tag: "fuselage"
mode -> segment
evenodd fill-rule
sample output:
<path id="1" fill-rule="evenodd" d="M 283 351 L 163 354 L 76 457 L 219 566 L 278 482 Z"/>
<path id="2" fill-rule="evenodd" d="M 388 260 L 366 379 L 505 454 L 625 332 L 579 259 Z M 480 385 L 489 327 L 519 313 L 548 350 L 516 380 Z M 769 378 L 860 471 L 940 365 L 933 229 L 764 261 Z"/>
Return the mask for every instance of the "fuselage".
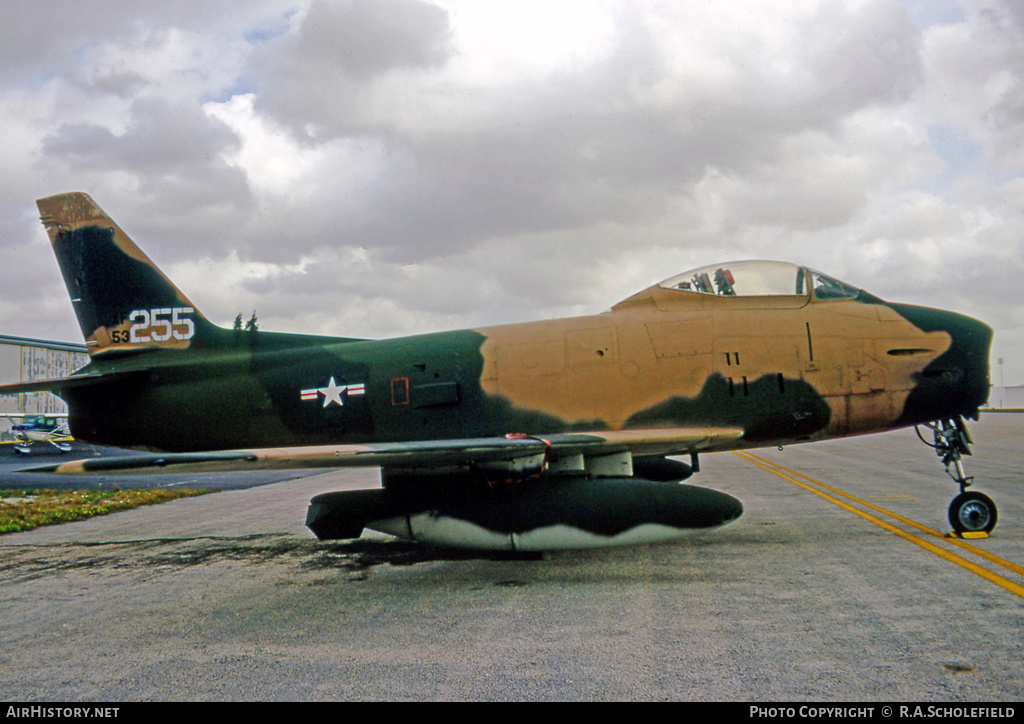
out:
<path id="1" fill-rule="evenodd" d="M 77 438 L 122 446 L 181 451 L 355 442 L 417 440 L 707 425 L 743 428 L 745 436 L 731 447 L 776 445 L 878 431 L 961 415 L 973 417 L 987 398 L 990 328 L 975 319 L 942 310 L 891 304 L 843 285 L 839 295 L 818 284 L 812 271 L 794 267 L 798 275 L 795 293 L 739 294 L 704 293 L 680 285 L 656 284 L 601 314 L 378 341 L 342 340 L 269 333 L 217 330 L 216 341 L 187 351 L 154 350 L 115 362 L 124 374 L 114 382 L 67 390 L 72 434 Z M 114 360 L 96 359 L 95 366 L 110 365 Z"/>

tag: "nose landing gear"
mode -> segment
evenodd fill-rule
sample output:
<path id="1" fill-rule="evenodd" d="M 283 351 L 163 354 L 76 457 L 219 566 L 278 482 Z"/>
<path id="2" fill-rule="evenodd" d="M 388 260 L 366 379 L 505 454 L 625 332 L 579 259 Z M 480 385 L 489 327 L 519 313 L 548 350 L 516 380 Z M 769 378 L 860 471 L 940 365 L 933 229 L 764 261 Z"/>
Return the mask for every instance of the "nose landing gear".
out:
<path id="1" fill-rule="evenodd" d="M 929 443 L 917 428 L 917 433 L 924 443 L 933 447 L 945 466 L 947 472 L 960 487 L 960 492 L 951 502 L 948 513 L 948 519 L 955 532 L 962 537 L 971 535 L 980 536 L 986 535 L 995 527 L 997 520 L 997 510 L 993 501 L 987 496 L 979 492 L 966 490 L 972 485 L 974 478 L 966 476 L 962 461 L 962 456 L 971 454 L 969 444 L 974 443 L 961 416 L 954 419 L 939 420 L 925 425 L 933 431 L 934 443 Z"/>

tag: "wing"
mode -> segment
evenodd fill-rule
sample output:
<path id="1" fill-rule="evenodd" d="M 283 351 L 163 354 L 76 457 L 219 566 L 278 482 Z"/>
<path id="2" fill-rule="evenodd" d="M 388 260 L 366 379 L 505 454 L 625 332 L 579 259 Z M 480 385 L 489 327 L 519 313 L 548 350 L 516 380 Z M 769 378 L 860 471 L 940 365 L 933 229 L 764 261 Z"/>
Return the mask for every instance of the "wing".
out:
<path id="1" fill-rule="evenodd" d="M 141 454 L 73 461 L 58 465 L 35 467 L 30 471 L 72 474 L 106 473 L 215 472 L 349 467 L 371 467 L 428 472 L 474 468 L 498 474 L 525 475 L 551 470 L 597 471 L 606 475 L 609 466 L 621 475 L 631 475 L 632 456 L 666 456 L 713 451 L 728 448 L 743 435 L 740 428 L 699 427 L 542 435 L 511 435 L 503 437 L 360 444 L 187 453 Z"/>

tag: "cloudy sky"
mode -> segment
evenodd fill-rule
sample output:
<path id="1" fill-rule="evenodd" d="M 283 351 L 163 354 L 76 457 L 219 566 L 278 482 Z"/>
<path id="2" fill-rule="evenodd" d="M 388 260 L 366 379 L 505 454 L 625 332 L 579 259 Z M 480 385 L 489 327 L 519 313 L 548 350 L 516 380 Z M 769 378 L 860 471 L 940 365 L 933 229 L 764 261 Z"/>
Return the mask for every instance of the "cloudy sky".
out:
<path id="1" fill-rule="evenodd" d="M 1017 0 L 718 0 L 137 0 L 39 0 L 6 3 L 0 33 L 0 274 L 0 333 L 78 341 L 81 337 L 34 205 L 35 198 L 76 189 L 90 193 L 216 323 L 256 311 L 263 329 L 378 337 L 601 311 L 634 291 L 691 267 L 740 258 L 783 259 L 807 264 L 888 299 L 956 309 L 984 319 L 996 329 L 993 378 L 1024 385 L 1024 10 Z"/>

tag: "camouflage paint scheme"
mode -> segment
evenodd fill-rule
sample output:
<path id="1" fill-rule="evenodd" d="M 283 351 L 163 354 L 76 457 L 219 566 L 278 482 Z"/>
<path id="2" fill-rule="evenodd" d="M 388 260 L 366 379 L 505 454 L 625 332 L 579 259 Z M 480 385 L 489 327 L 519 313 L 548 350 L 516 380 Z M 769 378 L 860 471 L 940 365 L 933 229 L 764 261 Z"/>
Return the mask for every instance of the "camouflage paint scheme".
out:
<path id="1" fill-rule="evenodd" d="M 959 416 L 975 417 L 988 395 L 989 328 L 977 320 L 947 311 L 889 303 L 805 268 L 768 262 L 768 269 L 792 275 L 796 283 L 784 293 L 733 294 L 731 269 L 742 272 L 742 263 L 709 267 L 717 282 L 657 283 L 597 315 L 423 335 L 378 341 L 224 329 L 214 326 L 85 193 L 68 193 L 37 202 L 90 350 L 91 365 L 69 378 L 33 388 L 57 391 L 69 402 L 71 434 L 85 441 L 194 455 L 152 457 L 153 464 L 211 469 L 240 465 L 379 465 L 395 479 L 415 469 L 432 478 L 490 466 L 506 477 L 572 472 L 604 476 L 602 462 L 611 464 L 614 475 L 633 476 L 633 463 L 665 456 L 802 442 L 885 430 Z"/>

